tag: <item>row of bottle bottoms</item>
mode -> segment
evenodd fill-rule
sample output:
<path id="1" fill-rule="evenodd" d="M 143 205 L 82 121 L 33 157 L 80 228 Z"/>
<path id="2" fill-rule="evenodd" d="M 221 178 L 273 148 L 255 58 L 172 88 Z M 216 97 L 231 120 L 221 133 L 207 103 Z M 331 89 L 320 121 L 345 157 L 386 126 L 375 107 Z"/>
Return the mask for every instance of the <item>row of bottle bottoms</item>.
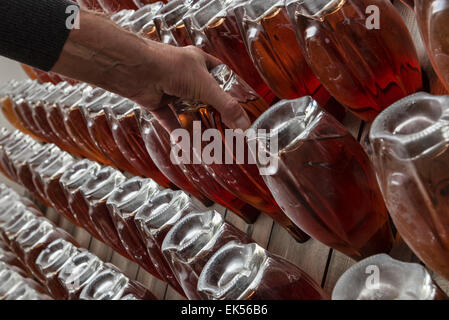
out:
<path id="1" fill-rule="evenodd" d="M 154 244 L 147 243 L 149 252 L 163 240 L 164 254 L 187 295 L 191 299 L 249 299 L 256 300 L 279 299 L 328 299 L 326 295 L 310 277 L 289 262 L 266 251 L 250 240 L 247 236 L 223 221 L 217 212 L 192 213 L 186 208 L 193 204 L 178 205 L 175 211 L 171 201 L 156 209 L 158 199 L 154 197 L 154 221 L 167 210 L 169 216 L 156 223 L 159 229 L 149 230 L 147 223 L 146 232 L 153 235 Z M 48 221 L 31 201 L 20 196 L 15 192 L 1 184 L 0 189 L 0 244 L 0 300 L 47 300 L 52 298 L 60 300 L 156 300 L 154 296 L 138 282 L 129 279 L 112 264 L 102 262 L 99 258 L 79 246 L 71 236 Z M 370 257 L 356 264 L 343 274 L 336 284 L 332 296 L 332 300 L 391 300 L 395 299 L 414 300 L 447 300 L 447 296 L 432 280 L 426 269 L 418 264 L 399 262 L 383 254 Z M 377 280 L 369 281 L 372 273 L 367 273 L 368 269 L 378 274 Z M 182 201 L 189 199 L 178 196 Z M 164 201 L 170 201 L 165 194 Z M 194 235 L 188 235 L 192 230 Z"/>
<path id="2" fill-rule="evenodd" d="M 418 91 L 423 87 L 421 69 L 416 49 L 407 27 L 398 12 L 389 0 L 352 0 L 348 1 L 312 0 L 223 1 L 219 0 L 174 0 L 166 4 L 159 2 L 145 6 L 138 10 L 122 10 L 110 18 L 120 26 L 145 38 L 176 46 L 194 45 L 215 56 L 237 73 L 270 104 L 276 97 L 280 99 L 293 99 L 309 95 L 334 115 L 341 113 L 341 104 L 363 120 L 371 122 L 383 110 L 398 100 Z M 445 41 L 448 35 L 445 22 L 449 13 L 440 0 L 438 13 L 428 14 L 436 1 L 425 1 L 416 1 L 418 23 L 432 63 L 443 84 L 449 89 L 449 71 L 447 64 L 449 49 Z M 367 23 L 370 17 L 366 12 L 374 6 L 378 11 L 378 27 L 369 27 Z"/>
<path id="3" fill-rule="evenodd" d="M 190 299 L 326 299 L 327 295 L 322 290 L 310 277 L 297 267 L 283 259 L 273 255 L 256 244 L 244 233 L 224 221 L 221 215 L 214 211 L 204 211 L 183 192 L 159 191 L 152 180 L 137 178 L 127 180 L 117 172 L 111 178 L 112 168 L 100 168 L 86 159 L 61 170 L 67 172 L 60 179 L 62 189 L 67 183 L 72 186 L 71 194 L 82 193 L 87 211 L 83 213 L 90 216 L 91 226 L 85 228 L 90 232 L 92 225 L 107 238 L 100 239 L 109 244 L 117 234 L 127 252 L 120 251 L 128 258 L 139 263 L 154 275 L 165 280 Z M 134 293 L 133 298 L 155 298 L 145 290 L 135 292 L 140 286 L 128 280 L 109 265 L 102 264 L 99 259 L 86 251 L 78 249 L 75 240 L 41 216 L 37 209 L 27 199 L 23 199 L 10 189 L 3 188 L 0 197 L 0 233 L 8 245 L 41 283 L 46 284 L 52 296 L 58 299 L 98 298 L 127 298 Z M 51 183 L 44 179 L 47 195 L 52 193 Z M 81 221 L 80 212 L 73 210 L 73 217 Z M 73 208 L 76 203 L 70 198 L 68 207 Z M 75 184 L 79 184 L 79 190 L 73 190 Z M 110 234 L 104 233 L 106 224 Z M 84 177 L 95 173 L 96 177 Z M 84 180 L 85 184 L 80 184 L 79 179 Z"/>
<path id="4" fill-rule="evenodd" d="M 85 249 L 81 249 L 75 240 L 67 233 L 45 218 L 36 206 L 28 199 L 20 196 L 13 190 L 0 185 L 0 300 L 47 300 L 52 298 L 56 299 L 115 300 L 145 300 L 156 299 L 150 292 L 139 283 L 129 279 L 112 264 L 104 263 L 97 257 Z"/>
<path id="5" fill-rule="evenodd" d="M 2 111 L 21 129 L 73 153 L 73 148 L 95 160 L 108 164 L 114 159 L 115 168 L 139 168 L 139 163 L 152 170 L 140 175 L 151 178 L 164 187 L 176 186 L 190 193 L 207 204 L 206 198 L 225 206 L 251 223 L 261 211 L 265 212 L 300 241 L 308 239 L 302 230 L 317 240 L 358 260 L 379 253 L 388 253 L 393 241 L 387 209 L 402 237 L 421 260 L 444 277 L 449 278 L 448 253 L 446 249 L 448 221 L 445 189 L 446 139 L 444 120 L 447 98 L 420 93 L 402 99 L 381 113 L 372 126 L 367 144 L 368 156 L 362 147 L 336 119 L 321 109 L 316 101 L 309 97 L 281 101 L 270 108 L 240 79 L 224 65 L 212 71 L 219 83 L 229 90 L 238 90 L 243 106 L 254 114 L 253 132 L 266 129 L 279 141 L 279 150 L 271 155 L 279 165 L 271 175 L 260 175 L 257 164 L 240 165 L 234 164 L 204 165 L 173 164 L 170 157 L 172 145 L 169 135 L 150 114 L 134 103 L 110 93 L 83 85 L 72 86 L 67 83 L 40 85 L 32 81 L 9 83 L 2 92 Z M 198 120 L 207 128 L 224 128 L 214 110 L 206 105 L 185 101 L 175 104 L 174 109 L 182 125 L 192 134 L 192 120 Z M 269 136 L 258 136 L 255 143 L 263 150 Z M 230 151 L 223 139 L 223 150 Z"/>

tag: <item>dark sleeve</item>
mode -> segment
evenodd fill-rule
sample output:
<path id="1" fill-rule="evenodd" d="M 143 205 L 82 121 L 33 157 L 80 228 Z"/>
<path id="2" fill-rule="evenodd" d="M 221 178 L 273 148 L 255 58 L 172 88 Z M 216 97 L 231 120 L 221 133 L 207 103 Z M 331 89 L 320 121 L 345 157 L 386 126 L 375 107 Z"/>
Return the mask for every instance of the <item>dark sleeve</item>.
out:
<path id="1" fill-rule="evenodd" d="M 57 61 L 70 32 L 66 25 L 66 21 L 73 12 L 66 13 L 68 6 L 76 4 L 71 1 L 67 0 L 0 0 L 0 54 L 7 57 L 32 66 L 36 67 L 45 71 L 49 71 Z"/>

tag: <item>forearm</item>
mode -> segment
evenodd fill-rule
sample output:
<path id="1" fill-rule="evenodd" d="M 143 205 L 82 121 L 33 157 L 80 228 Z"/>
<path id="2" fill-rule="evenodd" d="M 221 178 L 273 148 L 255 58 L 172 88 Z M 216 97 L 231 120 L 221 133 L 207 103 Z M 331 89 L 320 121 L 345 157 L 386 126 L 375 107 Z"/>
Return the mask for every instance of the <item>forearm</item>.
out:
<path id="1" fill-rule="evenodd" d="M 150 71 L 155 64 L 162 44 L 147 41 L 118 27 L 106 17 L 97 13 L 82 10 L 80 14 L 80 29 L 72 30 L 57 62 L 52 71 L 95 85 L 130 98 L 141 91 L 143 77 L 147 74 L 148 80 L 153 76 Z"/>

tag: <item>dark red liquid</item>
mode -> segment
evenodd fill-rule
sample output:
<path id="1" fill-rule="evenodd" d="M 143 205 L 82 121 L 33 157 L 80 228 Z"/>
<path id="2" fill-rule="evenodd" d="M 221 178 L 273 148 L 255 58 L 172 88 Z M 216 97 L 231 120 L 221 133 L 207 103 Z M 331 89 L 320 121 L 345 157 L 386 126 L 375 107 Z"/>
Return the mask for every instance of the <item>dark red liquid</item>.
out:
<path id="1" fill-rule="evenodd" d="M 109 245 L 123 256 L 130 260 L 134 259 L 128 254 L 121 241 L 113 221 L 111 217 L 108 209 L 106 205 L 106 199 L 102 199 L 95 202 L 95 204 L 89 204 L 89 215 L 91 220 L 95 226 L 97 231 L 105 241 Z"/>
<path id="2" fill-rule="evenodd" d="M 295 25 L 304 55 L 315 73 L 323 84 L 340 103 L 346 106 L 360 118 L 367 121 L 372 121 L 383 110 L 398 100 L 415 92 L 422 88 L 422 78 L 420 66 L 415 47 L 409 32 L 400 15 L 389 1 L 374 0 L 346 0 L 342 7 L 323 16 L 322 20 L 309 18 L 301 15 L 296 16 Z M 366 24 L 368 17 L 365 13 L 366 8 L 371 5 L 379 7 L 380 29 L 367 29 Z"/>
<path id="3" fill-rule="evenodd" d="M 133 260 L 140 264 L 144 269 L 154 276 L 162 280 L 163 280 L 162 276 L 159 273 L 154 266 L 153 263 L 146 250 L 145 244 L 142 241 L 139 236 L 139 232 L 135 224 L 134 217 L 135 213 L 123 218 L 114 214 L 112 215 L 115 227 L 119 235 L 123 245 L 126 249 L 129 254 L 133 257 Z"/>
<path id="4" fill-rule="evenodd" d="M 93 236 L 101 241 L 104 241 L 101 236 L 97 231 L 94 224 L 91 219 L 89 215 L 89 208 L 84 199 L 79 189 L 71 194 L 69 198 L 69 205 L 79 224 L 89 232 Z"/>
<path id="5" fill-rule="evenodd" d="M 48 123 L 53 132 L 58 136 L 59 140 L 64 142 L 64 145 L 70 146 L 70 150 L 74 150 L 76 154 L 80 154 L 87 158 L 90 157 L 89 153 L 81 149 L 79 145 L 72 138 L 69 134 L 64 124 L 64 117 L 57 105 L 52 105 L 47 112 L 47 117 Z"/>
<path id="6" fill-rule="evenodd" d="M 269 105 L 275 99 L 274 95 L 260 76 L 253 64 L 248 54 L 244 43 L 242 39 L 234 16 L 228 16 L 213 22 L 204 29 L 204 33 L 209 41 L 212 52 L 208 52 L 219 58 L 222 62 L 226 64 L 248 83 Z"/>
<path id="7" fill-rule="evenodd" d="M 76 156 L 79 156 L 78 150 L 72 147 L 67 141 L 60 139 L 58 135 L 53 131 L 48 121 L 46 107 L 42 103 L 38 103 L 34 106 L 33 113 L 33 118 L 40 132 L 45 136 L 47 140 L 55 144 L 62 149 Z"/>
<path id="8" fill-rule="evenodd" d="M 67 131 L 71 137 L 84 151 L 84 152 L 89 154 L 91 156 L 89 158 L 95 161 L 100 162 L 107 165 L 111 165 L 110 160 L 105 157 L 96 147 L 89 134 L 89 132 L 83 116 L 81 112 L 77 106 L 75 106 L 70 108 L 64 118 Z"/>
<path id="9" fill-rule="evenodd" d="M 14 106 L 14 112 L 16 113 L 17 117 L 21 123 L 26 129 L 30 131 L 41 140 L 47 142 L 49 142 L 39 128 L 35 122 L 32 115 L 32 110 L 28 102 L 23 99 L 20 99 Z"/>
<path id="10" fill-rule="evenodd" d="M 268 214 L 277 222 L 286 229 L 300 242 L 308 241 L 309 237 L 305 234 L 289 220 L 278 206 L 272 197 L 270 192 L 259 173 L 258 167 L 254 164 L 248 164 L 248 150 L 245 150 L 245 159 L 243 164 L 237 164 L 235 153 L 230 156 L 234 159 L 234 164 L 226 164 L 225 159 L 221 159 L 223 164 L 212 164 L 207 166 L 213 171 L 214 176 L 221 185 L 236 196 L 259 210 Z M 224 152 L 230 152 L 225 137 L 225 127 L 218 112 L 206 105 L 200 105 L 193 107 L 179 105 L 174 108 L 178 113 L 179 118 L 181 125 L 193 135 L 193 121 L 200 121 L 202 125 L 202 131 L 213 128 L 219 130 L 222 134 L 223 147 L 222 148 Z M 249 115 L 254 119 L 264 111 L 259 109 L 265 108 L 267 104 L 257 100 L 241 103 Z"/>
<path id="11" fill-rule="evenodd" d="M 337 118 L 342 119 L 344 115 L 344 111 L 343 107 L 334 101 L 328 105 L 329 101 L 331 97 L 329 93 L 322 85 L 309 66 L 303 55 L 297 40 L 294 29 L 288 18 L 285 8 L 281 7 L 274 7 L 267 13 L 257 21 L 251 21 L 248 19 L 238 16 L 239 23 L 242 28 L 242 33 L 246 38 L 246 42 L 250 56 L 255 66 L 273 92 L 281 99 L 293 99 L 309 95 L 313 97 L 317 102 Z"/>
<path id="12" fill-rule="evenodd" d="M 108 158 L 112 160 L 116 167 L 120 169 L 128 172 L 138 177 L 139 172 L 124 158 L 120 150 L 115 142 L 105 114 L 104 112 L 100 112 L 87 120 L 88 128 L 90 134 L 92 139 L 96 144 L 96 145 Z"/>
<path id="13" fill-rule="evenodd" d="M 392 247 L 392 236 L 386 207 L 379 189 L 374 171 L 368 158 L 359 144 L 346 129 L 327 113 L 313 128 L 307 129 L 309 133 L 307 137 L 296 142 L 280 152 L 279 164 L 281 168 L 273 175 L 264 177 L 278 203 L 291 220 L 316 239 L 331 247 L 340 251 L 357 260 L 379 253 L 388 253 Z"/>
<path id="14" fill-rule="evenodd" d="M 123 155 L 128 161 L 141 175 L 152 179 L 160 185 L 166 188 L 173 188 L 174 186 L 157 168 L 147 151 L 140 132 L 139 122 L 134 111 L 133 111 L 122 116 L 118 116 L 111 125 L 113 135 L 117 145 L 121 151 Z"/>
<path id="15" fill-rule="evenodd" d="M 171 148 L 171 144 L 169 135 L 165 129 L 161 126 L 157 120 L 150 116 L 148 117 L 142 115 L 140 116 L 141 122 L 142 136 L 149 154 L 151 154 L 152 159 L 160 171 L 172 182 L 181 189 L 186 191 L 202 201 L 207 205 L 211 204 L 209 199 L 201 193 L 188 180 L 180 167 L 172 163 L 170 158 Z"/>

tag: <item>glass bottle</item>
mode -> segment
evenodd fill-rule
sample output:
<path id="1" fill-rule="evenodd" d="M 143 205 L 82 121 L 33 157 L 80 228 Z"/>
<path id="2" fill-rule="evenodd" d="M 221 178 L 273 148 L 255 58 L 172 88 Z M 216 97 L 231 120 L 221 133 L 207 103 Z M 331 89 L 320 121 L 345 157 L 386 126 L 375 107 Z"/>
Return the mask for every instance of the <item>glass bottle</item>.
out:
<path id="1" fill-rule="evenodd" d="M 184 173 L 181 167 L 176 165 L 172 162 L 170 157 L 171 149 L 170 135 L 168 133 L 160 124 L 157 119 L 153 117 L 151 113 L 145 110 L 140 109 L 137 116 L 140 121 L 141 135 L 147 150 L 158 169 L 174 184 L 181 189 L 186 191 L 202 201 L 206 205 L 212 204 L 210 200 L 190 181 Z"/>
<path id="2" fill-rule="evenodd" d="M 61 108 L 64 115 L 64 123 L 68 132 L 75 142 L 76 142 L 90 155 L 92 160 L 103 163 L 107 165 L 111 164 L 110 160 L 106 158 L 96 146 L 89 134 L 89 132 L 81 110 L 83 108 L 90 104 L 102 99 L 104 94 L 104 90 L 99 88 L 86 87 L 80 94 L 81 98 L 70 106 Z"/>
<path id="3" fill-rule="evenodd" d="M 79 201 L 83 201 L 83 206 L 85 207 L 86 213 L 89 219 L 93 224 L 96 230 L 106 242 L 110 246 L 119 253 L 130 260 L 134 260 L 127 252 L 121 241 L 109 211 L 106 205 L 107 200 L 115 189 L 126 180 L 125 176 L 120 172 L 110 167 L 102 167 L 81 186 L 79 191 L 81 196 Z"/>
<path id="4" fill-rule="evenodd" d="M 156 297 L 139 283 L 128 278 L 116 269 L 117 268 L 110 268 L 105 270 L 96 275 L 85 287 L 80 294 L 80 300 L 157 300 Z"/>
<path id="5" fill-rule="evenodd" d="M 206 130 L 213 129 L 219 130 L 222 143 L 221 149 L 223 154 L 219 158 L 215 157 L 210 164 L 204 161 L 207 143 L 202 141 L 201 150 L 192 141 L 190 152 L 198 159 L 221 185 L 234 195 L 261 211 L 266 213 L 287 230 L 299 242 L 306 242 L 310 238 L 305 234 L 288 219 L 276 203 L 262 178 L 256 165 L 251 164 L 244 133 L 233 132 L 237 139 L 229 141 L 227 127 L 222 123 L 220 114 L 211 107 L 200 103 L 181 102 L 173 106 L 177 114 L 182 127 L 190 132 L 191 137 L 203 136 Z M 268 107 L 261 97 L 256 94 L 248 85 L 226 66 L 222 65 L 212 69 L 211 73 L 223 89 L 238 100 L 253 121 L 265 111 Z M 239 148 L 242 152 L 239 156 L 238 152 Z M 191 163 L 195 163 L 195 159 L 191 159 Z"/>
<path id="6" fill-rule="evenodd" d="M 154 17 L 148 21 L 148 22 L 139 29 L 137 24 L 133 24 L 132 29 L 133 31 L 140 36 L 149 40 L 157 41 L 161 41 L 160 40 L 154 21 Z"/>
<path id="7" fill-rule="evenodd" d="M 11 158 L 14 155 L 21 153 L 28 149 L 32 149 L 36 145 L 36 141 L 28 136 L 24 136 L 20 135 L 14 136 L 10 140 L 10 142 L 5 144 L 1 149 L 1 153 L 0 158 L 1 165 L 4 171 L 9 178 L 14 181 L 17 181 L 17 174 L 13 167 L 13 164 Z"/>
<path id="8" fill-rule="evenodd" d="M 62 300 L 79 300 L 80 294 L 84 287 L 98 274 L 109 267 L 100 260 L 100 259 L 91 253 L 83 249 L 79 249 L 82 251 L 71 257 L 58 274 L 57 280 L 54 285 Z"/>
<path id="9" fill-rule="evenodd" d="M 303 271 L 283 258 L 273 255 L 255 243 L 243 244 L 233 241 L 225 245 L 213 255 L 204 267 L 198 280 L 198 292 L 203 298 L 209 300 L 325 300 L 329 297 L 312 278 Z"/>
<path id="10" fill-rule="evenodd" d="M 261 76 L 278 98 L 283 99 L 293 99 L 310 95 L 323 107 L 340 120 L 345 114 L 343 107 L 333 99 L 314 74 L 304 57 L 297 41 L 293 26 L 290 22 L 284 4 L 285 0 L 246 0 L 238 3 L 233 9 L 244 41 L 253 63 Z"/>
<path id="11" fill-rule="evenodd" d="M 17 258 L 15 254 L 8 250 L 8 251 L 3 248 L 0 248 L 0 272 L 4 267 L 5 266 L 19 273 L 20 275 L 27 276 L 30 274 L 29 271 L 25 265 Z"/>
<path id="12" fill-rule="evenodd" d="M 146 246 L 147 251 L 155 266 L 170 284 L 183 294 L 183 291 L 173 274 L 166 260 L 161 251 L 161 245 L 166 235 L 170 229 L 179 219 L 188 214 L 194 212 L 200 212 L 205 210 L 202 206 L 193 202 L 188 195 L 181 191 L 174 192 L 170 190 L 164 190 L 151 199 L 151 203 L 147 204 L 140 208 L 135 217 L 135 221 L 141 237 Z"/>
<path id="13" fill-rule="evenodd" d="M 129 255 L 146 270 L 151 274 L 160 279 L 164 279 L 154 265 L 146 250 L 144 242 L 140 239 L 138 230 L 134 218 L 140 208 L 147 203 L 151 202 L 151 198 L 160 192 L 159 186 L 151 179 L 133 178 L 119 185 L 112 193 L 109 197 L 106 203 L 115 225 L 123 245 L 126 249 Z"/>
<path id="14" fill-rule="evenodd" d="M 367 156 L 358 142 L 336 119 L 321 110 L 316 102 L 310 96 L 294 100 L 285 100 L 278 103 L 260 117 L 251 128 L 257 147 L 250 148 L 256 160 L 260 154 L 269 155 L 270 167 L 265 168 L 260 164 L 261 169 L 268 169 L 263 177 L 281 208 L 293 222 L 314 238 L 335 249 L 357 260 L 378 253 L 385 253 L 391 251 L 393 239 L 386 207 L 376 179 L 375 172 Z M 271 151 L 269 141 L 277 141 L 277 148 Z"/>
<path id="15" fill-rule="evenodd" d="M 389 0 L 288 0 L 286 5 L 291 20 L 295 28 L 303 54 L 317 77 L 335 99 L 363 120 L 371 122 L 383 110 L 396 101 L 417 91 L 422 88 L 422 75 L 416 50 L 410 34 L 400 15 Z M 376 14 L 370 15 L 365 12 L 372 8 Z"/>
<path id="16" fill-rule="evenodd" d="M 162 2 L 155 2 L 155 3 L 147 5 L 134 12 L 130 14 L 126 20 L 118 24 L 124 28 L 134 33 L 138 33 L 145 26 L 149 23 L 153 21 L 154 17 L 156 16 L 163 6 L 164 6 Z"/>
<path id="17" fill-rule="evenodd" d="M 17 93 L 21 94 L 20 93 L 26 89 L 32 86 L 36 86 L 38 82 L 34 81 L 25 81 L 21 82 L 17 81 L 12 81 L 3 86 L 0 92 L 0 107 L 5 118 L 16 128 L 24 133 L 31 134 L 21 123 L 18 118 L 13 109 L 11 97 Z"/>
<path id="18" fill-rule="evenodd" d="M 35 122 L 38 128 L 46 138 L 48 142 L 49 141 L 55 144 L 62 149 L 76 156 L 80 156 L 78 149 L 73 147 L 72 143 L 64 139 L 60 139 L 60 136 L 55 132 L 53 130 L 50 125 L 47 117 L 49 106 L 57 102 L 61 99 L 67 96 L 67 92 L 71 92 L 69 91 L 72 90 L 72 86 L 66 82 L 62 82 L 56 86 L 54 90 L 40 100 L 36 102 L 32 111 L 32 115 Z"/>
<path id="19" fill-rule="evenodd" d="M 40 130 L 36 123 L 35 119 L 33 117 L 33 111 L 35 103 L 37 102 L 54 90 L 55 86 L 52 84 L 48 83 L 38 87 L 34 90 L 25 94 L 19 99 L 15 99 L 13 107 L 16 114 L 24 127 L 30 131 L 41 140 L 45 142 L 50 142 L 46 137 Z"/>
<path id="20" fill-rule="evenodd" d="M 43 287 L 32 279 L 23 277 L 18 273 L 13 270 L 9 269 L 4 270 L 0 271 L 0 300 L 50 300 L 51 298 L 47 296 L 46 291 Z"/>
<path id="21" fill-rule="evenodd" d="M 44 146 L 39 143 L 35 142 L 36 143 L 31 143 L 28 147 L 16 153 L 11 154 L 9 157 L 9 161 L 10 167 L 16 182 L 20 183 L 19 180 L 19 171 L 22 166 L 26 165 L 26 162 L 33 157 L 43 151 Z"/>
<path id="22" fill-rule="evenodd" d="M 135 175 L 139 175 L 139 173 L 122 154 L 114 140 L 111 129 L 110 129 L 104 109 L 104 105 L 113 105 L 125 99 L 123 97 L 109 93 L 105 93 L 105 99 L 89 105 L 81 109 L 82 112 L 87 125 L 88 130 L 91 137 L 98 149 L 109 159 L 113 162 L 114 166 Z"/>
<path id="23" fill-rule="evenodd" d="M 196 213 L 205 211 L 204 207 L 190 198 L 186 193 L 179 191 L 164 190 L 153 197 L 150 203 L 140 208 L 135 218 L 139 231 L 144 241 L 147 245 L 147 249 L 150 253 L 154 252 L 158 255 L 161 250 L 163 241 L 170 230 L 179 220 L 192 213 Z"/>
<path id="24" fill-rule="evenodd" d="M 75 224 L 89 230 L 89 225 L 84 218 L 87 215 L 83 210 L 73 210 L 79 207 L 72 207 L 71 204 L 82 186 L 92 177 L 95 177 L 101 167 L 98 163 L 85 159 L 74 163 L 73 165 L 67 168 L 59 180 L 60 191 L 58 192 L 61 196 L 55 204 L 55 208 L 68 208 L 68 212 L 71 214 L 69 220 Z M 79 197 L 78 199 L 75 201 L 79 201 Z"/>
<path id="25" fill-rule="evenodd" d="M 405 241 L 414 252 L 427 266 L 449 280 L 449 218 L 448 203 L 449 197 L 445 194 L 447 173 L 446 166 L 449 160 L 447 129 L 447 115 L 449 111 L 449 98 L 445 96 L 435 96 L 425 93 L 418 93 L 399 101 L 383 112 L 373 124 L 370 134 L 374 163 L 380 184 L 388 209 L 396 227 Z"/>
<path id="26" fill-rule="evenodd" d="M 54 154 L 37 167 L 35 169 L 32 173 L 33 177 L 33 181 L 35 188 L 41 197 L 48 200 L 52 207 L 53 207 L 65 217 L 69 219 L 72 215 L 69 208 L 64 205 L 66 199 L 59 181 L 64 172 L 70 168 L 76 161 L 71 155 L 63 151 Z"/>
<path id="27" fill-rule="evenodd" d="M 80 252 L 73 244 L 62 239 L 58 239 L 49 244 L 38 256 L 35 263 L 38 268 L 46 286 L 54 299 L 62 299 L 66 296 L 65 292 L 59 292 L 60 286 L 54 283 L 58 281 L 58 274 L 70 260 L 73 257 Z"/>
<path id="28" fill-rule="evenodd" d="M 38 216 L 34 210 L 26 208 L 27 209 L 20 209 L 12 215 L 11 215 L 9 219 L 3 222 L 0 227 L 2 237 L 5 243 L 17 254 L 12 247 L 13 242 L 21 231 L 27 228 L 29 224 L 33 223 L 38 217 Z"/>
<path id="29" fill-rule="evenodd" d="M 433 282 L 430 274 L 422 265 L 415 263 L 407 263 L 396 260 L 385 254 L 380 254 L 368 258 L 359 262 L 346 271 L 339 279 L 334 288 L 332 295 L 332 300 L 445 300 L 449 299 L 443 291 Z"/>
<path id="30" fill-rule="evenodd" d="M 431 62 L 437 74 L 448 91 L 449 89 L 449 43 L 447 39 L 449 38 L 449 28 L 447 22 L 449 18 L 449 0 L 401 0 L 413 8 L 414 8 L 416 17 L 422 38 L 423 39 Z"/>
<path id="31" fill-rule="evenodd" d="M 161 42 L 167 44 L 180 47 L 187 46 L 192 44 L 183 21 L 182 18 L 192 6 L 195 0 L 173 0 L 163 7 L 154 18 L 154 22 Z"/>
<path id="32" fill-rule="evenodd" d="M 63 230 L 59 229 L 45 218 L 41 217 L 29 222 L 26 227 L 19 231 L 16 238 L 12 242 L 12 247 L 19 257 L 31 271 L 32 273 L 41 283 L 45 280 L 43 275 L 40 272 L 36 264 L 36 259 L 38 256 L 49 244 L 58 239 L 63 239 L 77 245 L 75 240 L 67 233 Z"/>
<path id="33" fill-rule="evenodd" d="M 192 42 L 196 46 L 213 55 L 220 59 L 223 63 L 227 65 L 249 84 L 268 104 L 274 102 L 275 96 L 260 76 L 253 64 L 249 56 L 244 42 L 241 36 L 233 10 L 236 2 L 232 0 L 201 0 L 195 4 L 189 12 L 185 15 L 183 19 Z"/>
<path id="34" fill-rule="evenodd" d="M 27 161 L 38 154 L 43 151 L 43 145 L 36 143 L 31 143 L 24 149 L 20 151 L 9 156 L 9 162 L 12 174 L 15 180 L 15 182 L 20 183 L 19 173 L 21 168 L 26 165 L 26 161 Z"/>
<path id="35" fill-rule="evenodd" d="M 122 10 L 110 16 L 110 20 L 114 22 L 116 24 L 120 26 L 124 27 L 124 23 L 125 25 L 129 20 L 131 16 L 132 15 L 137 11 L 130 9 L 128 10 Z"/>
<path id="36" fill-rule="evenodd" d="M 173 188 L 174 186 L 157 168 L 147 151 L 140 132 L 140 123 L 138 115 L 139 106 L 130 100 L 126 100 L 113 106 L 105 106 L 104 110 L 106 114 L 115 142 L 123 155 L 134 168 L 143 176 L 153 179 L 160 185 L 167 188 Z"/>
<path id="37" fill-rule="evenodd" d="M 238 241 L 244 243 L 250 243 L 251 241 L 247 235 L 224 221 L 221 215 L 215 211 L 210 211 L 201 213 L 193 213 L 186 216 L 177 222 L 170 230 L 163 241 L 162 250 L 173 272 L 189 300 L 197 300 L 201 298 L 197 290 L 197 285 L 200 274 L 210 257 L 224 245 L 231 241 Z"/>
<path id="38" fill-rule="evenodd" d="M 49 104 L 46 110 L 47 114 L 46 116 L 50 127 L 53 131 L 58 137 L 60 141 L 64 141 L 64 145 L 68 145 L 71 147 L 70 151 L 75 149 L 75 154 L 79 154 L 87 158 L 93 159 L 92 155 L 84 149 L 82 144 L 80 144 L 72 138 L 67 129 L 64 122 L 64 114 L 62 110 L 73 104 L 78 101 L 81 97 L 81 92 L 87 85 L 85 84 L 69 87 L 64 90 L 64 95 L 59 99 L 53 103 Z"/>
<path id="39" fill-rule="evenodd" d="M 41 150 L 24 162 L 21 166 L 17 167 L 17 174 L 20 184 L 24 186 L 33 196 L 43 204 L 47 206 L 51 206 L 50 202 L 45 198 L 41 194 L 37 189 L 34 183 L 33 176 L 33 172 L 42 164 L 48 159 L 56 154 L 60 154 L 61 150 L 56 146 L 52 144 L 48 144 L 43 146 Z"/>

